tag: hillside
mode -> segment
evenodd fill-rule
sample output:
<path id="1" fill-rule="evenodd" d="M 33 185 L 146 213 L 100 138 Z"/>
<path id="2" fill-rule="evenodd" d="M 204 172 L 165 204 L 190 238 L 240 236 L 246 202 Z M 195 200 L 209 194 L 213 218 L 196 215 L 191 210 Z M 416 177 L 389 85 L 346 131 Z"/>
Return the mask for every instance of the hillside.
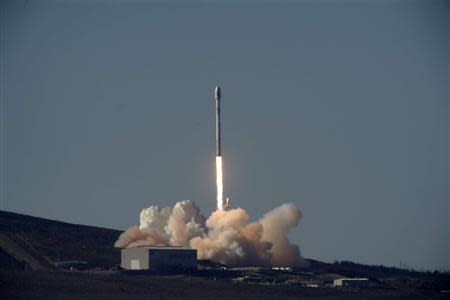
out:
<path id="1" fill-rule="evenodd" d="M 21 263 L 14 263 L 8 255 L 12 248 L 14 253 L 22 258 L 27 253 L 29 266 L 23 268 L 34 269 L 47 269 L 51 267 L 48 262 L 71 261 L 86 261 L 93 265 L 108 267 L 112 267 L 120 264 L 120 251 L 112 246 L 121 232 L 116 230 L 102 228 L 90 226 L 72 224 L 8 212 L 0 211 L 0 260 L 4 265 L 17 268 Z"/>

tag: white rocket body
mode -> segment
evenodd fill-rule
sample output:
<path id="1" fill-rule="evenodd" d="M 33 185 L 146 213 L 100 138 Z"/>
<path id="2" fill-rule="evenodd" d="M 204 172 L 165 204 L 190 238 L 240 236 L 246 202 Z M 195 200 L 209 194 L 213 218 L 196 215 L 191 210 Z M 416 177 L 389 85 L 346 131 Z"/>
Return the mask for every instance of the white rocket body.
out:
<path id="1" fill-rule="evenodd" d="M 221 90 L 220 86 L 217 86 L 215 89 L 216 110 L 216 156 L 221 156 L 221 125 L 220 110 Z"/>

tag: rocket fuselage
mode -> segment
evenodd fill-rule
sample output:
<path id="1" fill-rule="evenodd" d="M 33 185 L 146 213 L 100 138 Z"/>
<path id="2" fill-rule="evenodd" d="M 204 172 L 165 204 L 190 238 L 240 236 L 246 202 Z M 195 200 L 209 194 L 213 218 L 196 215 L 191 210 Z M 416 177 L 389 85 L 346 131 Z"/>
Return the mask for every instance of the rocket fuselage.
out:
<path id="1" fill-rule="evenodd" d="M 220 86 L 217 86 L 215 90 L 216 108 L 216 156 L 222 156 L 221 141 L 221 122 L 220 111 L 221 91 Z"/>

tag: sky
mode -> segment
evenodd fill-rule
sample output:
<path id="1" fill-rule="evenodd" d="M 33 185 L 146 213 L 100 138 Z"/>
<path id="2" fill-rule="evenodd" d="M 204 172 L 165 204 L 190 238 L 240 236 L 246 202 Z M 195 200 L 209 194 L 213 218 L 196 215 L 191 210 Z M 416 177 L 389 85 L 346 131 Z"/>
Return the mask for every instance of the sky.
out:
<path id="1" fill-rule="evenodd" d="M 299 225 L 290 235 L 305 257 L 327 261 L 342 260 L 428 270 L 446 270 L 450 269 L 449 252 L 449 2 L 385 0 L 377 1 L 116 1 L 51 0 L 45 1 L 1 1 L 1 205 L 4 210 L 75 223 L 122 229 L 138 223 L 140 210 L 151 205 L 172 206 L 179 200 L 194 200 L 206 216 L 215 208 L 215 129 L 213 89 L 219 82 L 222 87 L 222 119 L 225 192 L 233 206 L 245 208 L 255 220 L 271 209 L 286 202 L 293 202 L 304 213 Z"/>

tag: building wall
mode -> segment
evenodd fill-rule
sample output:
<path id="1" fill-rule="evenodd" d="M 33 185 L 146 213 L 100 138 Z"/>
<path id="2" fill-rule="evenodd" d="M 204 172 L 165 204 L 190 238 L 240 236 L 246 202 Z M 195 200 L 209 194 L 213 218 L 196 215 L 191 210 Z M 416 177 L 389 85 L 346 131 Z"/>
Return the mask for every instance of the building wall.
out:
<path id="1" fill-rule="evenodd" d="M 128 248 L 122 249 L 121 254 L 121 267 L 125 269 L 132 270 L 144 270 L 149 268 L 149 262 L 148 249 L 143 247 L 132 247 Z"/>
<path id="2" fill-rule="evenodd" d="M 171 268 L 190 269 L 197 268 L 197 251 L 194 249 L 169 249 L 149 249 L 149 263 L 150 269 L 167 269 Z"/>
<path id="3" fill-rule="evenodd" d="M 164 247 L 166 248 L 148 247 L 132 247 L 122 249 L 121 254 L 121 267 L 130 270 L 147 270 L 145 269 L 153 270 L 182 269 L 197 269 L 197 251 L 194 249 L 175 248 Z"/>
<path id="4" fill-rule="evenodd" d="M 366 287 L 370 285 L 370 281 L 366 278 L 355 278 L 357 279 L 351 278 L 341 278 L 343 279 L 338 279 L 334 280 L 334 286 L 337 287 Z"/>

